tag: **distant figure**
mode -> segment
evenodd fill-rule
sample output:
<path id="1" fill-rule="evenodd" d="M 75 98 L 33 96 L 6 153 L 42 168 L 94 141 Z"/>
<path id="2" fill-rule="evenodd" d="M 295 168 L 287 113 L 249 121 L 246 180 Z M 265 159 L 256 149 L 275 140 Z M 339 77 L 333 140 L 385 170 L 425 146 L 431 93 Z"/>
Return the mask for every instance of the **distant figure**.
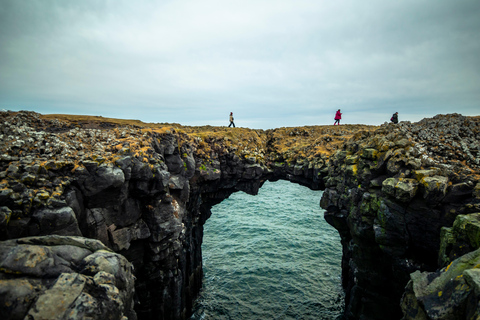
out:
<path id="1" fill-rule="evenodd" d="M 233 124 L 233 127 L 235 127 L 233 115 L 233 112 L 231 112 L 229 118 L 230 123 L 228 127 L 231 127 Z"/>
<path id="2" fill-rule="evenodd" d="M 339 108 L 337 112 L 336 112 L 334 120 L 335 120 L 334 125 L 338 124 L 339 126 L 340 124 L 340 123 L 342 112 L 341 114 L 340 110 Z"/>
<path id="3" fill-rule="evenodd" d="M 395 124 L 399 123 L 398 122 L 398 112 L 395 112 L 392 116 L 390 120 Z"/>

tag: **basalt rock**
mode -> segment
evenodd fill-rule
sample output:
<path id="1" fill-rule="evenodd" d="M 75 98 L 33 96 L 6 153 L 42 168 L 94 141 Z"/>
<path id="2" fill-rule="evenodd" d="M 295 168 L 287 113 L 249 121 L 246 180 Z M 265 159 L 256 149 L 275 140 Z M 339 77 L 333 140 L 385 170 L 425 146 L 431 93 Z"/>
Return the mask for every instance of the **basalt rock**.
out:
<path id="1" fill-rule="evenodd" d="M 326 188 L 320 205 L 326 209 L 326 219 L 341 233 L 343 249 L 343 283 L 346 290 L 346 310 L 345 315 L 347 319 L 390 319 L 401 318 L 400 300 L 405 286 L 413 272 L 433 272 L 444 266 L 438 263 L 441 227 L 450 227 L 458 215 L 469 216 L 480 209 L 480 199 L 475 193 L 479 180 L 478 156 L 480 127 L 478 120 L 457 115 L 447 115 L 423 120 L 418 123 L 385 124 L 374 132 L 368 132 L 352 139 L 344 145 L 344 150 L 337 152 L 330 158 Z M 467 252 L 457 250 L 453 253 L 447 250 L 451 247 L 460 248 L 463 239 L 450 237 L 443 252 L 444 259 L 452 259 Z M 426 286 L 427 282 L 417 278 L 416 286 Z M 417 318 L 410 313 L 404 319 L 423 319 L 419 314 Z M 459 150 L 460 145 L 469 146 Z"/>
<path id="2" fill-rule="evenodd" d="M 60 236 L 44 236 L 9 240 L 0 242 L 0 314 L 3 319 L 136 319 L 136 315 L 133 309 L 134 287 L 134 279 L 132 265 L 121 255 L 113 252 L 99 241 L 80 237 Z"/>
<path id="3" fill-rule="evenodd" d="M 426 272 L 416 271 L 410 275 L 411 280 L 407 284 L 405 293 L 402 299 L 402 310 L 404 314 L 404 319 L 439 319 L 443 320 L 464 319 L 476 319 L 480 317 L 479 299 L 480 295 L 480 268 L 480 225 L 479 212 L 468 215 L 459 215 L 451 228 L 442 228 L 441 247 L 439 258 L 439 263 L 444 266 L 441 270 L 434 272 Z"/>
<path id="4" fill-rule="evenodd" d="M 77 116 L 44 116 L 31 112 L 1 112 L 0 121 L 0 240 L 25 241 L 25 237 L 54 235 L 96 240 L 108 249 L 126 257 L 134 267 L 135 281 L 135 314 L 140 319 L 186 319 L 191 314 L 193 303 L 201 288 L 203 223 L 211 216 L 210 208 L 240 190 L 254 195 L 266 180 L 286 179 L 315 189 L 325 189 L 320 205 L 326 209 L 325 219 L 339 231 L 343 248 L 342 279 L 346 294 L 345 316 L 350 319 L 393 319 L 401 317 L 400 300 L 412 271 L 433 272 L 442 267 L 438 263 L 441 227 L 451 227 L 456 216 L 480 212 L 479 153 L 479 120 L 458 115 L 439 116 L 416 123 L 387 124 L 377 127 L 358 125 L 288 128 L 263 131 L 240 128 L 186 127 L 174 124 L 147 124 L 136 121 Z M 83 277 L 63 277 L 55 288 L 51 282 L 48 288 L 60 293 L 69 284 L 81 288 Z M 124 294 L 130 297 L 134 291 L 125 287 L 111 292 L 113 297 Z M 442 252 L 451 259 L 456 257 L 450 251 L 456 240 L 451 240 Z M 42 272 L 51 273 L 66 264 L 43 267 Z M 83 316 L 81 305 L 73 311 L 77 320 Z M 27 295 L 33 304 L 43 300 L 38 296 Z M 123 316 L 134 318 L 134 313 L 124 308 Z M 38 309 L 28 309 L 24 312 L 31 314 Z M 13 276 L 0 269 L 2 276 Z"/>

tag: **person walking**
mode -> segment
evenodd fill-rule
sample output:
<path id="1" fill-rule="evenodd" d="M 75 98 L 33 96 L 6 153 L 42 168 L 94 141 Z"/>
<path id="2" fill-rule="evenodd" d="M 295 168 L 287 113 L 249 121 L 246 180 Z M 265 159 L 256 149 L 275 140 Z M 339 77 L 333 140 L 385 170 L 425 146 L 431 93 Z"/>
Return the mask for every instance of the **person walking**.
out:
<path id="1" fill-rule="evenodd" d="M 230 123 L 228 127 L 231 127 L 233 124 L 233 127 L 235 127 L 233 115 L 233 112 L 231 112 L 229 118 Z"/>
<path id="2" fill-rule="evenodd" d="M 340 124 L 340 123 L 342 112 L 341 114 L 340 110 L 339 108 L 337 112 L 336 112 L 334 120 L 335 120 L 334 125 L 338 124 L 339 126 Z"/>
<path id="3" fill-rule="evenodd" d="M 398 112 L 395 112 L 392 116 L 390 120 L 395 124 L 399 123 L 398 122 Z"/>

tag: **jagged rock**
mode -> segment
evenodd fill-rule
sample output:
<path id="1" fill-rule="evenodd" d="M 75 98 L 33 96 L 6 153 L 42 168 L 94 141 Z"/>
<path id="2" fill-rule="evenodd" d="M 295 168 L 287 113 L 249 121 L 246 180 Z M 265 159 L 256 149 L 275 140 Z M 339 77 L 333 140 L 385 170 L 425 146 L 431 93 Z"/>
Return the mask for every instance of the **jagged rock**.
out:
<path id="1" fill-rule="evenodd" d="M 239 128 L 185 127 L 178 125 L 152 124 L 94 117 L 58 116 L 54 118 L 27 112 L 0 112 L 0 204 L 2 215 L 0 239 L 14 238 L 51 232 L 79 234 L 100 240 L 108 247 L 125 255 L 136 265 L 137 311 L 141 319 L 187 319 L 192 309 L 192 301 L 200 291 L 202 275 L 201 261 L 202 225 L 210 215 L 210 208 L 238 190 L 255 195 L 265 180 L 285 179 L 316 189 L 326 189 L 320 205 L 327 209 L 324 218 L 340 232 L 343 249 L 343 284 L 346 291 L 346 319 L 395 319 L 401 316 L 400 299 L 410 275 L 414 270 L 429 271 L 437 270 L 440 228 L 451 226 L 456 216 L 480 212 L 479 149 L 479 119 L 457 115 L 443 115 L 413 123 L 388 124 L 377 127 L 356 125 L 285 128 L 264 131 Z M 41 288 L 46 279 L 22 281 L 18 289 Z M 71 283 L 87 289 L 92 281 L 66 277 L 57 284 Z M 100 273 L 91 280 L 96 284 L 109 283 L 111 277 Z M 473 288 L 477 276 L 473 270 L 464 276 Z M 87 311 L 90 299 L 77 298 L 77 302 Z M 4 283 L 0 288 L 7 294 L 13 285 Z M 106 297 L 116 295 L 115 290 L 105 289 Z M 52 221 L 55 212 L 59 213 L 59 221 Z"/>
<path id="2" fill-rule="evenodd" d="M 440 176 L 434 176 L 432 177 L 426 177 L 422 178 L 420 182 L 423 186 L 423 190 L 424 190 L 423 194 L 425 199 L 432 201 L 439 201 L 445 197 L 448 184 L 448 177 Z"/>
<path id="3" fill-rule="evenodd" d="M 169 171 L 173 174 L 178 174 L 186 170 L 186 165 L 178 154 L 177 155 L 173 154 L 169 154 L 171 155 L 166 155 L 165 160 L 165 162 L 167 166 Z"/>
<path id="4" fill-rule="evenodd" d="M 432 119 L 426 119 L 417 124 L 385 125 L 374 133 L 346 143 L 343 150 L 330 158 L 326 188 L 320 205 L 327 210 L 325 217 L 339 232 L 342 238 L 344 256 L 343 267 L 343 282 L 346 289 L 346 319 L 375 319 L 400 318 L 399 300 L 410 273 L 416 270 L 431 271 L 437 268 L 441 226 L 451 226 L 456 215 L 472 213 L 479 210 L 479 203 L 474 194 L 474 187 L 478 182 L 476 162 L 465 160 L 465 156 L 455 151 L 453 139 L 470 139 L 469 134 L 460 132 L 464 117 L 453 115 Z M 369 308 L 366 297 L 374 296 L 379 292 L 390 292 L 392 297 Z M 450 134 L 448 144 L 438 143 L 440 123 L 447 127 L 441 127 L 443 137 Z M 480 130 L 478 123 L 469 125 L 470 135 L 475 136 Z M 361 157 L 355 172 L 352 167 L 352 160 L 356 155 Z M 379 151 L 375 157 L 367 156 L 366 149 Z M 460 246 L 464 242 L 453 239 L 449 246 L 456 242 Z M 445 153 L 447 149 L 451 150 L 447 158 Z M 420 311 L 417 319 L 422 319 Z"/>
<path id="5" fill-rule="evenodd" d="M 474 189 L 473 191 L 473 195 L 478 199 L 480 199 L 480 182 L 476 184 Z"/>
<path id="6" fill-rule="evenodd" d="M 473 213 L 466 215 L 458 215 L 455 220 L 453 226 L 449 228 L 445 227 L 442 228 L 441 239 L 439 254 L 439 266 L 445 266 L 455 259 L 466 253 L 473 251 L 480 248 L 480 213 Z"/>
<path id="7" fill-rule="evenodd" d="M 175 175 L 170 177 L 168 185 L 170 189 L 174 189 L 181 190 L 183 189 L 187 181 L 185 177 Z"/>
<path id="8" fill-rule="evenodd" d="M 375 149 L 369 148 L 365 148 L 367 149 L 364 149 L 361 155 L 361 157 L 366 158 L 364 159 L 376 160 L 378 156 L 378 151 Z"/>
<path id="9" fill-rule="evenodd" d="M 97 194 L 106 189 L 111 187 L 116 188 L 121 187 L 125 181 L 125 177 L 123 172 L 120 168 L 110 165 L 106 165 L 102 164 L 94 171 L 90 171 L 91 175 L 86 176 L 80 185 L 82 191 L 85 196 L 91 196 Z"/>
<path id="10" fill-rule="evenodd" d="M 388 178 L 383 181 L 382 186 L 382 191 L 392 197 L 401 202 L 408 202 L 414 198 L 418 189 L 418 183 L 415 179 L 393 178 Z"/>
<path id="11" fill-rule="evenodd" d="M 437 273 L 433 273 L 416 271 L 411 274 L 411 280 L 407 286 L 405 295 L 402 300 L 402 308 L 404 315 L 403 320 L 416 319 L 424 319 L 428 320 L 432 319 L 445 320 L 475 319 L 480 317 L 480 313 L 478 309 L 479 296 L 477 284 L 480 274 L 476 268 L 480 263 L 480 248 L 455 260 L 449 265 Z"/>
<path id="12" fill-rule="evenodd" d="M 34 224 L 31 228 L 31 235 L 48 235 L 52 234 L 63 235 L 77 236 L 81 235 L 76 217 L 74 211 L 69 207 L 62 207 L 53 209 L 43 208 L 36 211 L 32 216 Z"/>
<path id="13" fill-rule="evenodd" d="M 3 228 L 7 226 L 9 221 L 11 217 L 12 212 L 8 207 L 4 206 L 0 207 L 0 228 Z"/>
<path id="14" fill-rule="evenodd" d="M 133 308 L 134 279 L 131 264 L 123 257 L 110 251 L 98 241 L 79 237 L 47 236 L 9 240 L 0 242 L 0 305 L 0 317 L 5 320 L 12 319 L 125 319 L 137 319 Z"/>

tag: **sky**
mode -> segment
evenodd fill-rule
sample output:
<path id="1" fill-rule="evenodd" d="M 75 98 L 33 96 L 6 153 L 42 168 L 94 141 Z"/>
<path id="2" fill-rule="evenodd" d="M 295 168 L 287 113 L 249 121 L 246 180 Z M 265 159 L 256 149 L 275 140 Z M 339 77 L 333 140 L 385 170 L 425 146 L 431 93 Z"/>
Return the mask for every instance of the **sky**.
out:
<path id="1" fill-rule="evenodd" d="M 195 126 L 200 125 L 227 126 L 229 113 L 233 112 L 236 126 L 263 129 L 298 126 L 333 124 L 335 111 L 341 108 L 343 124 L 382 124 L 398 111 L 400 120 L 415 122 L 437 114 L 458 113 L 470 116 L 480 114 L 480 0 L 370 0 L 366 1 L 350 0 L 161 0 L 0 0 L 0 110 L 30 110 L 44 114 L 55 113 L 88 115 Z"/>

